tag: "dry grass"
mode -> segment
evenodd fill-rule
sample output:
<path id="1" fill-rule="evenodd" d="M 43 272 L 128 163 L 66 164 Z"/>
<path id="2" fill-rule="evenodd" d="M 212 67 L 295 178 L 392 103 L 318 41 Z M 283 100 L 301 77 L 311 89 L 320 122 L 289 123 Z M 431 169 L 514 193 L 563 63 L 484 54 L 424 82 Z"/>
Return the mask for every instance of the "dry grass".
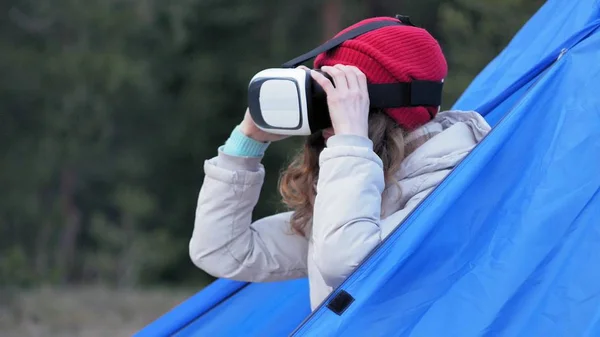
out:
<path id="1" fill-rule="evenodd" d="M 17 293 L 13 291 L 0 294 L 0 334 L 4 337 L 69 337 L 73 336 L 82 337 L 111 337 L 130 336 L 155 319 L 193 294 L 196 290 L 137 290 L 119 291 L 96 287 L 86 288 L 52 289 L 47 288 Z"/>

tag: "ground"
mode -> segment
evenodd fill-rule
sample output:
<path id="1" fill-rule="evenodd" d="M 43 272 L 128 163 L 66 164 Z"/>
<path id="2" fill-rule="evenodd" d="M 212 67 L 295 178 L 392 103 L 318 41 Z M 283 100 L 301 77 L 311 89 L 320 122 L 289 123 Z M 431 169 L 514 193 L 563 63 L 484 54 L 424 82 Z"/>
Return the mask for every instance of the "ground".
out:
<path id="1" fill-rule="evenodd" d="M 5 291 L 0 294 L 0 329 L 2 337 L 108 337 L 131 336 L 141 328 L 196 292 L 198 290 L 188 289 L 129 290 L 118 291 L 100 287 L 86 287 L 84 288 L 71 288 L 62 290 L 47 288 L 32 290 L 23 292 Z"/>

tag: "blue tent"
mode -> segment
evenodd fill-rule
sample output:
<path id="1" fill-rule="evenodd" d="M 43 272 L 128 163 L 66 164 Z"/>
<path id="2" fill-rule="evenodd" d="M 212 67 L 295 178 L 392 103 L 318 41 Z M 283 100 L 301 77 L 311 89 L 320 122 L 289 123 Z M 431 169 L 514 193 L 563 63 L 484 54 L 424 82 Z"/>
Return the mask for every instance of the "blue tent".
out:
<path id="1" fill-rule="evenodd" d="M 307 280 L 256 284 L 219 280 L 140 331 L 137 336 L 451 336 L 600 336 L 600 271 L 593 265 L 600 266 L 600 98 L 596 81 L 600 78 L 600 0 L 549 0 L 522 29 L 508 46 L 474 81 L 455 105 L 456 109 L 480 111 L 494 127 L 493 131 L 361 266 L 314 312 L 310 314 Z M 327 305 L 344 298 L 353 298 L 341 314 L 334 313 Z"/>

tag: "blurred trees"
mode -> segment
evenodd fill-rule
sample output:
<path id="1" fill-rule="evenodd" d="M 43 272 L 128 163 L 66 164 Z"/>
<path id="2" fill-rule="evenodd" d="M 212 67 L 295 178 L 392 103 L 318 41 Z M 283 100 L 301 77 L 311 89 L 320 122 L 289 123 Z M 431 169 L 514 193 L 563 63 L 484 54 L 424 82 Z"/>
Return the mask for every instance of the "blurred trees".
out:
<path id="1" fill-rule="evenodd" d="M 245 108 L 245 91 L 249 77 L 263 68 L 276 66 L 316 46 L 343 27 L 368 16 L 405 14 L 439 38 L 449 61 L 450 73 L 446 86 L 445 103 L 448 108 L 473 78 L 504 46 L 543 1 L 520 0 L 324 1 L 229 0 L 191 0 L 169 1 L 143 0 L 56 0 L 51 3 L 29 0 L 15 0 L 0 3 L 0 11 L 6 14 L 0 22 L 0 74 L 0 199 L 0 284 L 27 285 L 101 282 L 124 287 L 157 283 L 194 284 L 206 278 L 188 259 L 187 246 L 192 229 L 196 198 L 202 182 L 202 161 L 213 156 L 241 117 Z M 292 139 L 271 146 L 264 161 L 268 171 L 263 197 L 256 210 L 256 218 L 281 209 L 276 191 L 277 173 L 302 140 Z"/>

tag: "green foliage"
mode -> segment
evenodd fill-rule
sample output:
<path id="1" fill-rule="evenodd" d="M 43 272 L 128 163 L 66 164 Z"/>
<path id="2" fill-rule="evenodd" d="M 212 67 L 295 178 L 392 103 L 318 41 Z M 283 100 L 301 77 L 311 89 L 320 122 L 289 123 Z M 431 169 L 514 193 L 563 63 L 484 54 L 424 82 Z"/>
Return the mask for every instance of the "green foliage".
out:
<path id="1" fill-rule="evenodd" d="M 0 205 L 0 278 L 3 284 L 26 285 L 44 283 L 102 283 L 123 287 L 160 283 L 203 284 L 209 277 L 191 264 L 186 252 L 192 229 L 197 194 L 202 182 L 203 161 L 213 156 L 244 113 L 248 78 L 261 69 L 274 66 L 310 49 L 327 37 L 322 21 L 325 14 L 339 18 L 339 25 L 346 25 L 372 15 L 410 14 L 414 22 L 430 30 L 440 41 L 448 57 L 450 74 L 446 87 L 445 105 L 451 105 L 481 68 L 503 48 L 515 32 L 542 3 L 522 0 L 500 1 L 491 0 L 415 1 L 398 5 L 398 1 L 249 1 L 183 0 L 178 2 L 143 0 L 54 0 L 52 4 L 30 0 L 18 0 L 0 4 L 7 18 L 0 23 L 0 74 L 0 187 L 3 193 Z M 276 191 L 277 173 L 302 141 L 293 139 L 272 145 L 263 161 L 268 171 L 263 196 L 254 215 L 259 218 L 281 208 Z"/>
<path id="2" fill-rule="evenodd" d="M 500 53 L 517 31 L 543 3 L 543 1 L 519 0 L 491 0 L 487 1 L 471 0 L 457 0 L 440 3 L 439 11 L 439 23 L 441 27 L 440 36 L 446 54 L 451 63 L 445 93 L 447 102 L 453 102 L 470 83 L 474 75 L 480 72 L 490 60 Z"/>

